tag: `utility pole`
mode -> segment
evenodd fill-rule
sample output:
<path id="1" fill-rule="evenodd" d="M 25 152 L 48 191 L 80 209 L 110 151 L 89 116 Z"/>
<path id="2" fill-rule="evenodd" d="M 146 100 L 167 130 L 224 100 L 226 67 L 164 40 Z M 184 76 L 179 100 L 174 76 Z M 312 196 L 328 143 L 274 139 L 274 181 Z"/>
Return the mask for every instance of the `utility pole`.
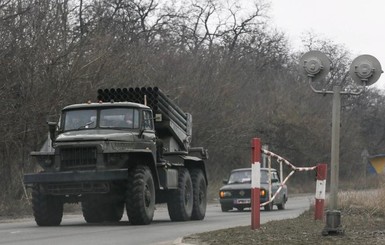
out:
<path id="1" fill-rule="evenodd" d="M 311 51 L 304 54 L 300 61 L 300 69 L 307 78 L 310 86 L 313 92 L 324 95 L 333 94 L 332 119 L 331 152 L 331 176 L 329 202 L 329 209 L 326 213 L 326 225 L 322 232 L 322 235 L 337 234 L 342 234 L 341 215 L 338 209 L 338 193 L 339 171 L 339 159 L 340 127 L 341 95 L 359 95 L 365 91 L 365 87 L 375 83 L 380 77 L 382 72 L 381 65 L 377 59 L 370 55 L 361 55 L 354 59 L 350 67 L 349 75 L 359 86 L 359 91 L 342 91 L 341 87 L 337 85 L 333 87 L 333 91 L 328 91 L 325 89 L 317 89 L 312 85 L 324 79 L 331 69 L 331 64 L 330 60 L 326 55 L 319 51 Z M 346 79 L 348 74 L 344 75 Z"/>

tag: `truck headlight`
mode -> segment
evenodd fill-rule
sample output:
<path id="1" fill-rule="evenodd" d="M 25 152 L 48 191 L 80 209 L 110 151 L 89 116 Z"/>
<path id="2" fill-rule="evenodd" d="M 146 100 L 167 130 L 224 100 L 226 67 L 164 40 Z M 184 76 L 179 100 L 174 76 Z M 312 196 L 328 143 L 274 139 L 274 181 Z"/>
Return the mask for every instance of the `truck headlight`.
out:
<path id="1" fill-rule="evenodd" d="M 42 152 L 38 151 L 40 152 L 31 152 L 30 156 L 31 155 L 34 159 L 35 158 L 38 164 L 45 169 L 46 168 L 52 167 L 54 165 L 55 153 L 51 151 L 52 152 Z"/>
<path id="2" fill-rule="evenodd" d="M 38 163 L 42 166 L 40 167 L 47 168 L 53 166 L 54 160 L 54 156 L 50 156 L 48 155 L 46 156 L 39 156 L 37 159 Z"/>
<path id="3" fill-rule="evenodd" d="M 106 166 L 111 167 L 122 167 L 127 163 L 129 156 L 128 158 L 128 154 L 116 153 L 111 153 L 106 155 Z"/>

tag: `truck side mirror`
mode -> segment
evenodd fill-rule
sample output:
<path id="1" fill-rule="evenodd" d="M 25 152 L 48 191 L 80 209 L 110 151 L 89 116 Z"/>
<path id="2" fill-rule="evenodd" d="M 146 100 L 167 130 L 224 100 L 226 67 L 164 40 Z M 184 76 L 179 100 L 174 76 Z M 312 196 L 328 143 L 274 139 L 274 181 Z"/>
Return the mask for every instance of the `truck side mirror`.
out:
<path id="1" fill-rule="evenodd" d="M 56 137 L 56 133 L 57 123 L 55 122 L 47 122 L 49 130 L 49 133 L 52 144 L 54 143 Z"/>

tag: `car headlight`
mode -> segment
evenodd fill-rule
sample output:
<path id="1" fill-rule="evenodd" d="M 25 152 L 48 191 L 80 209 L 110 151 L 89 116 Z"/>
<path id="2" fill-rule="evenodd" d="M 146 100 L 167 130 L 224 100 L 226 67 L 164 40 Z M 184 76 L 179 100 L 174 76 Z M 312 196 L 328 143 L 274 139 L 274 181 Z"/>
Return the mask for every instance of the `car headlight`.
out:
<path id="1" fill-rule="evenodd" d="M 267 193 L 265 189 L 260 189 L 260 195 L 261 197 L 265 197 Z"/>
<path id="2" fill-rule="evenodd" d="M 219 194 L 220 198 L 231 197 L 232 196 L 230 191 L 220 191 Z"/>

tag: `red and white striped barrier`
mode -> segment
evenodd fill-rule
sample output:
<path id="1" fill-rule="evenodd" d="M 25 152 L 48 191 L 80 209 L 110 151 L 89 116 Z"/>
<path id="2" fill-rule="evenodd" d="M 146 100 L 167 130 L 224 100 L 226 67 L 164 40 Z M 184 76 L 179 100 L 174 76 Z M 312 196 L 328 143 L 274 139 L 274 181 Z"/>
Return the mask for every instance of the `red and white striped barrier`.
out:
<path id="1" fill-rule="evenodd" d="M 264 149 L 260 149 L 262 150 L 260 151 L 268 156 L 270 156 L 276 158 L 278 162 L 282 162 L 289 166 L 292 170 L 297 171 L 308 171 L 313 170 L 317 168 L 317 166 L 309 167 L 297 167 L 295 166 L 287 160 L 280 156 L 270 151 Z"/>
<path id="2" fill-rule="evenodd" d="M 324 204 L 325 197 L 326 193 L 326 184 L 327 168 L 327 164 L 318 164 L 317 167 L 316 184 L 315 205 L 315 220 L 323 220 Z"/>
<path id="3" fill-rule="evenodd" d="M 260 165 L 261 153 L 260 148 L 261 150 L 261 144 L 260 139 L 256 138 L 255 137 L 252 141 L 252 169 L 251 192 L 251 227 L 253 230 L 261 228 L 260 227 Z"/>
<path id="4" fill-rule="evenodd" d="M 260 206 L 263 206 L 273 201 L 290 177 L 297 171 L 310 171 L 317 170 L 316 196 L 315 209 L 315 219 L 322 219 L 323 215 L 325 194 L 326 186 L 326 182 L 327 164 L 318 164 L 317 166 L 307 167 L 297 167 L 282 157 L 270 151 L 261 148 L 261 142 L 259 138 L 253 138 L 252 143 L 252 172 L 251 195 L 252 219 L 251 223 L 251 227 L 253 230 L 260 227 Z M 288 175 L 281 184 L 276 193 L 267 201 L 267 202 L 260 204 L 260 165 L 261 153 L 262 153 L 269 157 L 269 167 L 271 167 L 270 160 L 272 158 L 276 158 L 277 162 L 280 163 L 282 170 L 282 163 L 283 163 L 290 167 L 292 171 Z"/>

